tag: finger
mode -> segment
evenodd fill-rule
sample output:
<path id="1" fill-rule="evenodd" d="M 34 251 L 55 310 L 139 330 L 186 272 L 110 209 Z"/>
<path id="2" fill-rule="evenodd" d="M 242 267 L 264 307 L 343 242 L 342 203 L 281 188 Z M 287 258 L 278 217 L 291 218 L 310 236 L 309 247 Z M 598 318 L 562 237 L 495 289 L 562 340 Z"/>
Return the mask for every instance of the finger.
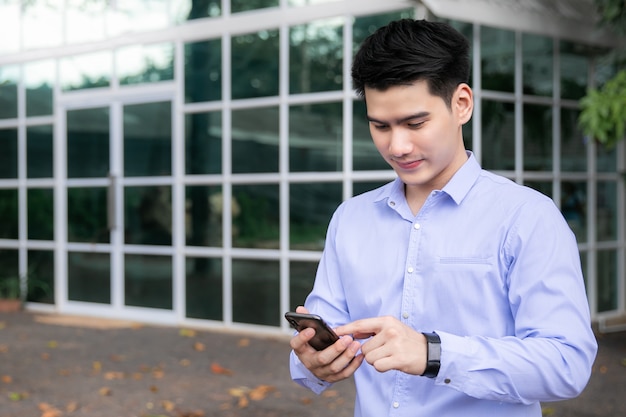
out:
<path id="1" fill-rule="evenodd" d="M 296 334 L 295 336 L 291 338 L 290 343 L 291 348 L 297 353 L 305 352 L 311 350 L 315 350 L 307 343 L 315 336 L 315 330 L 312 328 L 306 328 Z"/>
<path id="2" fill-rule="evenodd" d="M 310 312 L 303 306 L 299 306 L 296 308 L 296 312 L 298 313 L 307 314 Z"/>
<path id="3" fill-rule="evenodd" d="M 380 318 L 371 318 L 358 320 L 338 327 L 334 331 L 339 335 L 362 335 L 366 338 L 378 333 L 382 330 L 383 326 L 383 320 Z"/>

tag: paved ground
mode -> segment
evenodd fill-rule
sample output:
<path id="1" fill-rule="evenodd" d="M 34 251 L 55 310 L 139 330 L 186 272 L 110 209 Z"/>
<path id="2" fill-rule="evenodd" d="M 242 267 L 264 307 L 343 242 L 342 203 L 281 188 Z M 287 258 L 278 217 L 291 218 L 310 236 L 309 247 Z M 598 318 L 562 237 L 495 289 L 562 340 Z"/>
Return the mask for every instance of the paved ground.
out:
<path id="1" fill-rule="evenodd" d="M 334 389 L 319 397 L 296 385 L 289 378 L 287 360 L 289 349 L 286 338 L 167 327 L 145 326 L 128 323 L 21 312 L 17 313 L 0 313 L 0 417 L 197 417 L 220 416 L 228 417 L 351 416 L 354 387 L 351 382 L 337 384 Z M 554 417 L 626 417 L 626 332 L 598 335 L 600 349 L 590 384 L 582 396 L 574 400 L 544 405 L 544 415 Z"/>

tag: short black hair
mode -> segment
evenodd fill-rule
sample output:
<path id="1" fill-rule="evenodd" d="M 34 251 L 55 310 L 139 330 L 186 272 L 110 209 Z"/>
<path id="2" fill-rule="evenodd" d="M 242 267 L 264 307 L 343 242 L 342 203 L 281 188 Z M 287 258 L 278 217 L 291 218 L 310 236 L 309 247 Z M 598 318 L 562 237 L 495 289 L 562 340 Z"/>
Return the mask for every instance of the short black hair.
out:
<path id="1" fill-rule="evenodd" d="M 405 85 L 422 80 L 426 81 L 431 94 L 441 97 L 450 107 L 452 95 L 460 83 L 468 83 L 470 73 L 469 42 L 465 37 L 450 25 L 442 22 L 433 22 L 424 20 L 400 19 L 378 29 L 363 42 L 353 60 L 352 71 L 353 86 L 359 96 L 364 97 L 366 87 L 383 91 L 392 86 Z"/>

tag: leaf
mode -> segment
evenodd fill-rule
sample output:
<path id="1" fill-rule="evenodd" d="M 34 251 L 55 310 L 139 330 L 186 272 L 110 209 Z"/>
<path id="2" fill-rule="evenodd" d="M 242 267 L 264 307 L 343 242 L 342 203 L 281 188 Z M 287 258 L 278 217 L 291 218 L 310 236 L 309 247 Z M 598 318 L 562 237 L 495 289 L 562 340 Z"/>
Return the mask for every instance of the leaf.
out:
<path id="1" fill-rule="evenodd" d="M 161 401 L 161 405 L 165 410 L 169 412 L 173 411 L 175 407 L 175 403 L 171 401 L 166 400 L 162 400 L 164 401 Z"/>
<path id="2" fill-rule="evenodd" d="M 47 347 L 53 349 L 58 347 L 58 342 L 54 340 L 51 340 L 47 342 Z"/>
<path id="3" fill-rule="evenodd" d="M 112 395 L 112 391 L 111 388 L 107 387 L 101 387 L 98 392 L 100 396 L 110 396 Z"/>
<path id="4" fill-rule="evenodd" d="M 259 401 L 265 399 L 269 393 L 276 391 L 276 389 L 274 386 L 266 385 L 260 385 L 255 388 L 249 393 L 249 398 L 254 401 Z"/>
<path id="5" fill-rule="evenodd" d="M 211 364 L 211 372 L 218 375 L 229 375 L 227 376 L 233 375 L 233 372 L 229 369 L 223 367 L 217 363 L 216 364 L 215 362 Z"/>
<path id="6" fill-rule="evenodd" d="M 12 377 L 9 375 L 3 375 L 2 378 L 1 377 L 3 383 L 8 384 L 12 383 L 13 381 Z"/>
<path id="7" fill-rule="evenodd" d="M 180 329 L 179 334 L 180 336 L 185 337 L 194 337 L 196 336 L 196 332 L 194 330 L 188 329 Z"/>
<path id="8" fill-rule="evenodd" d="M 241 338 L 238 343 L 238 347 L 248 347 L 250 344 L 250 339 L 246 338 Z"/>
<path id="9" fill-rule="evenodd" d="M 194 350 L 199 351 L 205 351 L 206 348 L 204 344 L 200 342 L 195 342 L 194 345 Z"/>

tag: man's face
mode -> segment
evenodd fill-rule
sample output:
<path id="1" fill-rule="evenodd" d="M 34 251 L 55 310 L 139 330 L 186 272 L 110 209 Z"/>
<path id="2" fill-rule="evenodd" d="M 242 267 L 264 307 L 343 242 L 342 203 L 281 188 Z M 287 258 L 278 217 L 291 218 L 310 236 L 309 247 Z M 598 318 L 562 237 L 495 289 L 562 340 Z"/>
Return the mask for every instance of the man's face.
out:
<path id="1" fill-rule="evenodd" d="M 409 85 L 391 87 L 383 91 L 369 88 L 364 90 L 371 135 L 374 143 L 381 155 L 391 166 L 406 185 L 407 198 L 412 193 L 425 197 L 433 190 L 442 188 L 467 159 L 462 138 L 462 125 L 470 119 L 472 110 L 472 91 L 467 85 L 461 84 L 454 94 L 449 108 L 441 97 L 430 95 L 426 81 L 417 81 Z"/>

